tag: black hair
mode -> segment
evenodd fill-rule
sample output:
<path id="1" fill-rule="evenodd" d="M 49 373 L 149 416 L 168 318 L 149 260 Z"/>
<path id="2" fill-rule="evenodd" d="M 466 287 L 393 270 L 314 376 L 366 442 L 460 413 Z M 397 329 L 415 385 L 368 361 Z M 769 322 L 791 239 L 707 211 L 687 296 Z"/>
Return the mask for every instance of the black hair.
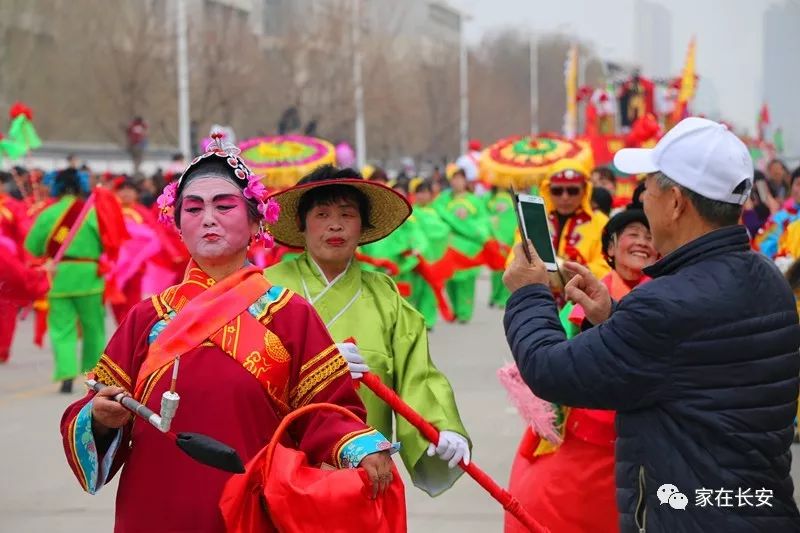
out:
<path id="1" fill-rule="evenodd" d="M 371 229 L 370 216 L 371 207 L 367 196 L 357 188 L 346 184 L 333 184 L 324 186 L 313 188 L 302 195 L 298 203 L 297 213 L 299 231 L 306 231 L 306 218 L 311 209 L 319 205 L 329 205 L 343 200 L 352 202 L 356 204 L 361 218 L 362 229 Z M 299 181 L 297 185 L 326 181 L 332 181 L 344 179 L 363 179 L 359 173 L 351 168 L 339 169 L 332 165 L 324 165 L 319 167 Z"/>
<path id="2" fill-rule="evenodd" d="M 620 235 L 630 225 L 634 223 L 641 223 L 649 230 L 649 222 L 641 209 L 637 208 L 632 208 L 629 206 L 626 210 L 618 213 L 614 216 L 610 218 L 603 229 L 601 236 L 602 252 L 608 264 L 613 268 L 615 267 L 615 262 L 614 258 L 608 255 L 608 251 L 615 237 Z"/>
<path id="3" fill-rule="evenodd" d="M 384 183 L 388 182 L 389 180 L 388 176 L 385 171 L 381 168 L 375 168 L 371 175 L 369 176 L 368 181 L 376 181 Z"/>
<path id="4" fill-rule="evenodd" d="M 776 158 L 771 160 L 770 161 L 767 166 L 767 168 L 769 168 L 774 164 L 779 164 L 787 174 L 789 172 L 788 168 L 784 162 L 780 159 Z"/>
<path id="5" fill-rule="evenodd" d="M 426 179 L 417 186 L 415 190 L 415 193 L 423 192 L 427 192 L 432 193 L 433 191 L 433 187 L 432 189 L 433 184 L 431 179 Z"/>
<path id="6" fill-rule="evenodd" d="M 26 176 L 30 173 L 29 172 L 25 167 L 19 166 L 12 166 L 13 170 L 20 176 Z"/>
<path id="7" fill-rule="evenodd" d="M 631 201 L 627 208 L 632 209 L 632 208 L 639 209 L 643 209 L 643 203 L 641 197 L 644 192 L 646 187 L 644 181 L 641 181 L 636 187 L 633 192 Z"/>
<path id="8" fill-rule="evenodd" d="M 0 184 L 3 184 L 10 183 L 12 179 L 12 177 L 11 173 L 4 171 L 0 171 Z"/>
<path id="9" fill-rule="evenodd" d="M 396 190 L 401 190 L 407 195 L 410 189 L 410 179 L 405 176 L 400 176 L 396 181 L 392 188 Z"/>
<path id="10" fill-rule="evenodd" d="M 120 181 L 116 187 L 117 190 L 128 189 L 132 189 L 139 192 L 139 187 L 137 183 L 132 179 L 128 176 L 124 176 L 124 178 Z"/>
<path id="11" fill-rule="evenodd" d="M 592 193 L 591 201 L 597 205 L 598 210 L 607 215 L 610 215 L 613 199 L 609 191 L 601 187 L 594 187 Z"/>
<path id="12" fill-rule="evenodd" d="M 59 195 L 71 195 L 80 196 L 82 192 L 78 170 L 73 168 L 67 168 L 58 172 L 55 178 L 56 183 L 60 183 Z"/>
<path id="13" fill-rule="evenodd" d="M 757 187 L 754 186 L 751 192 L 751 198 L 753 201 L 753 209 L 762 220 L 766 220 L 771 214 L 769 207 L 766 204 L 766 198 L 762 198 Z M 767 181 L 766 175 L 761 170 L 755 169 L 753 182 L 754 184 L 760 181 Z"/>
<path id="14" fill-rule="evenodd" d="M 174 218 L 176 227 L 180 229 L 180 224 L 181 210 L 183 199 L 183 192 L 188 183 L 196 176 L 213 174 L 228 178 L 239 187 L 243 190 L 247 184 L 246 180 L 242 180 L 237 178 L 232 167 L 231 167 L 222 159 L 218 157 L 209 157 L 200 161 L 187 172 L 183 176 L 177 189 L 174 210 Z M 258 211 L 258 203 L 254 200 L 245 198 L 246 203 L 248 210 L 248 218 L 252 221 L 256 221 L 260 219 L 260 215 Z M 176 175 L 175 179 L 179 179 Z"/>
<path id="15" fill-rule="evenodd" d="M 610 168 L 606 167 L 598 167 L 593 169 L 592 173 L 596 173 L 600 175 L 601 178 L 606 179 L 616 184 L 616 176 Z"/>

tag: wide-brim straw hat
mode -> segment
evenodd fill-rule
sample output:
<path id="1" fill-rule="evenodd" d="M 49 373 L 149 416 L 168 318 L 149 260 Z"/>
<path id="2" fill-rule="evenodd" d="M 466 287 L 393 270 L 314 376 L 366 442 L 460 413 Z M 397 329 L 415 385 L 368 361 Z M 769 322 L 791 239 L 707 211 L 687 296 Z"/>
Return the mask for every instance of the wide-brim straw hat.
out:
<path id="1" fill-rule="evenodd" d="M 363 245 L 383 239 L 394 231 L 411 215 L 412 209 L 408 201 L 399 193 L 380 183 L 354 178 L 347 178 L 315 181 L 297 185 L 279 192 L 273 193 L 270 197 L 280 205 L 281 211 L 277 222 L 268 228 L 277 242 L 293 248 L 305 248 L 305 238 L 298 226 L 298 207 L 302 196 L 313 189 L 334 185 L 345 185 L 353 187 L 365 195 L 369 203 L 369 228 L 365 226 L 358 244 Z"/>

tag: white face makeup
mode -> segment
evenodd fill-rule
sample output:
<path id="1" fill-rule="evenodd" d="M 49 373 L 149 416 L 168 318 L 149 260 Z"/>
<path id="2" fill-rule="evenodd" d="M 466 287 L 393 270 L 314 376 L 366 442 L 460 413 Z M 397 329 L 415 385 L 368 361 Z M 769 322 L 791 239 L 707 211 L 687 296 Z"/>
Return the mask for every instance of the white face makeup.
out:
<path id="1" fill-rule="evenodd" d="M 247 203 L 242 194 L 241 189 L 223 177 L 203 177 L 193 179 L 182 192 L 182 202 L 180 216 L 182 238 L 193 258 L 201 262 L 220 263 L 234 259 L 246 252 L 251 237 L 257 230 L 257 224 L 249 220 Z"/>

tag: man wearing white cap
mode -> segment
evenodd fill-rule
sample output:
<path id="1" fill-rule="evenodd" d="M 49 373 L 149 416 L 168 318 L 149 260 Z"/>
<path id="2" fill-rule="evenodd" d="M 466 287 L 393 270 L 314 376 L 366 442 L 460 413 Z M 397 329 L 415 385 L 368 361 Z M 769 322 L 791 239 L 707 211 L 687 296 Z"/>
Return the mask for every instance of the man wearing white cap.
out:
<path id="1" fill-rule="evenodd" d="M 779 271 L 767 259 L 750 250 L 748 234 L 739 221 L 743 204 L 753 185 L 753 168 L 746 146 L 724 126 L 705 119 L 686 118 L 665 135 L 653 149 L 625 149 L 616 154 L 615 165 L 625 173 L 648 173 L 643 201 L 656 248 L 664 258 L 644 271 L 654 280 L 635 289 L 618 302 L 612 302 L 605 287 L 582 265 L 567 262 L 566 268 L 575 274 L 566 287 L 566 296 L 582 306 L 594 326 L 567 342 L 550 291 L 545 267 L 536 253 L 529 264 L 520 248 L 503 279 L 513 293 L 507 305 L 504 322 L 508 342 L 524 379 L 538 397 L 565 405 L 617 410 L 616 472 L 617 500 L 622 532 L 800 531 L 800 516 L 793 498 L 790 452 L 800 373 L 800 327 L 792 293 Z"/>

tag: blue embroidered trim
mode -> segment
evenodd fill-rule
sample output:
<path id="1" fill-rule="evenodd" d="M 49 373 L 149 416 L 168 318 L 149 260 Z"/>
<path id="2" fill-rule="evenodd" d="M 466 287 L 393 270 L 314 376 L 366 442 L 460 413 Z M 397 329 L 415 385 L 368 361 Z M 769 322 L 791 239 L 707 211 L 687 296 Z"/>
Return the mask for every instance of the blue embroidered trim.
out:
<path id="1" fill-rule="evenodd" d="M 152 344 L 163 331 L 166 327 L 169 321 L 165 319 L 162 319 L 154 324 L 149 334 L 148 339 L 148 344 Z M 167 314 L 172 320 L 176 315 L 175 311 L 170 310 Z"/>
<path id="2" fill-rule="evenodd" d="M 263 295 L 248 308 L 248 311 L 255 319 L 262 315 L 265 309 L 268 305 L 276 300 L 283 290 L 283 287 L 273 286 Z"/>
<path id="3" fill-rule="evenodd" d="M 254 318 L 258 319 L 268 305 L 276 300 L 284 290 L 283 287 L 273 286 L 262 296 L 249 306 L 248 311 Z M 150 332 L 148 338 L 148 344 L 152 344 L 164 330 L 168 324 L 168 320 L 162 319 L 155 323 Z M 171 310 L 167 313 L 171 319 L 177 315 L 174 310 Z"/>
<path id="4" fill-rule="evenodd" d="M 390 443 L 378 430 L 373 430 L 369 432 L 355 437 L 345 444 L 341 449 L 339 453 L 339 459 L 340 465 L 344 468 L 356 468 L 366 456 L 378 452 L 388 450 L 392 455 L 400 450 L 400 443 Z"/>
<path id="5" fill-rule="evenodd" d="M 92 431 L 92 400 L 79 411 L 76 418 L 74 430 L 75 434 L 75 448 L 77 459 L 86 481 L 87 493 L 94 495 L 106 483 L 109 471 L 120 442 L 122 431 L 118 430 L 98 469 L 98 457 L 96 443 Z"/>

